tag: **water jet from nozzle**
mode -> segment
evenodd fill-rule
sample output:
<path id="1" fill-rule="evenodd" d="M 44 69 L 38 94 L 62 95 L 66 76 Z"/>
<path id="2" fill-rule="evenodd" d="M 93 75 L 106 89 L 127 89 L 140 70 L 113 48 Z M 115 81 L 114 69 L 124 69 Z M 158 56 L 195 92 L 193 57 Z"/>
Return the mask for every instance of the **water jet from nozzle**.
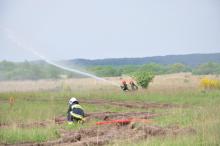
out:
<path id="1" fill-rule="evenodd" d="M 10 30 L 5 28 L 4 30 L 1 26 L 0 28 L 1 28 L 5 31 L 9 40 L 11 41 L 18 47 L 31 52 L 33 54 L 46 62 L 51 65 L 55 66 L 64 70 L 79 74 L 89 77 L 90 77 L 99 81 L 102 81 L 115 86 L 119 87 L 119 84 L 115 83 L 116 82 L 110 81 L 105 79 L 94 75 L 89 73 L 85 72 L 72 68 L 67 67 L 59 64 L 53 61 L 49 60 L 49 59 L 38 52 L 37 53 L 36 49 L 32 48 L 26 46 L 17 39 Z"/>

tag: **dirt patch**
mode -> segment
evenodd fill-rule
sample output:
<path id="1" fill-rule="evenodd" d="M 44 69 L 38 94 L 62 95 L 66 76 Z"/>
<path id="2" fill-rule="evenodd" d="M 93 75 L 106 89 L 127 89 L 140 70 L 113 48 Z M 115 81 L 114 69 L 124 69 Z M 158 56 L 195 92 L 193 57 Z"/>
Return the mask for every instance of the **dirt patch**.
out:
<path id="1" fill-rule="evenodd" d="M 154 117 L 159 116 L 159 114 L 155 114 L 146 112 L 132 112 L 126 113 L 108 112 L 96 112 L 94 113 L 87 113 L 86 116 L 86 122 L 97 119 L 102 120 L 117 119 L 130 118 L 137 117 L 135 118 L 149 119 Z M 25 128 L 42 127 L 46 127 L 50 125 L 55 123 L 56 124 L 62 124 L 66 122 L 66 117 L 64 116 L 57 116 L 59 117 L 55 117 L 54 121 L 42 121 L 30 123 L 18 123 L 14 126 L 21 128 Z M 0 123 L 0 128 L 9 128 L 9 127 L 13 125 L 11 125 L 7 123 Z"/>
<path id="2" fill-rule="evenodd" d="M 98 99 L 94 99 L 93 101 L 82 99 L 79 101 L 82 103 L 93 104 L 110 105 L 118 106 L 122 107 L 133 108 L 140 108 L 144 109 L 155 108 L 168 108 L 179 107 L 179 105 L 164 103 L 148 103 L 140 102 L 136 102 L 132 101 L 134 102 L 128 101 L 130 102 L 120 101 L 114 101 L 108 100 Z"/>
<path id="3" fill-rule="evenodd" d="M 75 135 L 81 135 L 81 138 L 75 142 L 66 141 L 63 145 L 75 145 L 79 146 L 92 145 L 97 145 L 99 146 L 111 143 L 114 143 L 115 140 L 131 140 L 137 141 L 135 140 L 145 139 L 151 136 L 161 136 L 183 134 L 195 134 L 196 132 L 194 129 L 190 128 L 173 128 L 167 127 L 163 128 L 158 126 L 152 126 L 147 125 L 141 126 L 136 126 L 135 123 L 132 123 L 128 125 L 116 125 L 118 124 L 113 125 L 101 126 L 89 129 L 84 130 L 83 132 L 81 131 L 76 132 Z"/>
<path id="4" fill-rule="evenodd" d="M 134 118 L 149 119 L 160 115 L 158 114 L 146 112 L 128 112 L 124 113 L 110 112 L 96 112 L 94 113 L 88 113 L 86 114 L 86 118 L 85 118 L 87 122 L 91 120 L 99 119 L 100 120 L 118 119 L 130 118 Z M 55 123 L 57 124 L 61 124 L 65 122 L 66 121 L 66 117 L 60 116 L 55 118 Z"/>
<path id="5" fill-rule="evenodd" d="M 120 125 L 116 124 L 99 126 L 91 127 L 86 129 L 82 129 L 75 131 L 76 130 L 69 131 L 62 129 L 60 130 L 61 136 L 61 138 L 57 140 L 40 143 L 25 143 L 15 144 L 18 146 L 50 146 L 54 145 L 71 146 L 71 145 L 78 146 L 88 146 L 86 145 L 95 146 L 100 146 L 112 143 L 117 140 L 131 140 L 135 141 L 143 139 L 147 139 L 148 137 L 157 136 L 175 136 L 181 134 L 195 134 L 196 132 L 194 129 L 190 128 L 181 128 L 178 126 L 161 127 L 152 125 L 141 125 L 141 126 L 135 123 L 129 123 L 131 124 L 124 125 Z M 14 146 L 16 145 L 12 145 L 10 146 Z"/>
<path id="6" fill-rule="evenodd" d="M 86 119 L 88 120 L 93 119 L 102 119 L 100 120 L 116 119 L 127 118 L 131 118 L 135 116 L 137 118 L 142 118 L 147 119 L 152 118 L 156 116 L 158 116 L 158 114 L 155 114 L 147 112 L 137 112 L 121 113 L 110 112 L 107 112 L 103 113 L 92 113 L 88 114 Z"/>

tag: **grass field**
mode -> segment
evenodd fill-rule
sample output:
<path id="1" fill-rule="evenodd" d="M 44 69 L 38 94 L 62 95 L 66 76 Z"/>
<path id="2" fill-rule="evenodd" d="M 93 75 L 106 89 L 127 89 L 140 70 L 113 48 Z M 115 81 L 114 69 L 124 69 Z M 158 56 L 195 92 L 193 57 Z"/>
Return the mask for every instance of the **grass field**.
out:
<path id="1" fill-rule="evenodd" d="M 169 134 L 150 134 L 146 137 L 139 138 L 135 141 L 125 134 L 126 132 L 133 136 L 137 134 L 131 130 L 123 132 L 123 139 L 119 139 L 115 138 L 103 144 L 114 145 L 151 145 L 149 146 L 162 145 L 166 146 L 175 145 L 220 145 L 220 90 L 204 90 L 199 87 L 199 83 L 202 76 L 194 76 L 188 73 L 157 76 L 147 90 L 141 89 L 134 92 L 122 92 L 119 88 L 96 81 L 92 79 L 79 79 L 51 81 L 33 81 L 1 82 L 0 85 L 0 145 L 11 144 L 21 145 L 30 143 L 30 145 L 35 142 L 39 143 L 47 141 L 53 141 L 61 138 L 63 133 L 96 127 L 95 122 L 103 119 L 95 118 L 95 113 L 99 112 L 102 116 L 107 112 L 112 112 L 116 115 L 121 113 L 146 112 L 159 115 L 152 118 L 152 124 L 136 123 L 140 126 L 158 126 L 163 130 L 168 129 L 173 132 Z M 55 121 L 56 117 L 66 117 L 66 112 L 68 99 L 72 96 L 77 97 L 86 111 L 92 118 L 82 125 L 76 125 L 69 127 L 66 123 L 58 124 Z M 191 128 L 194 132 L 180 131 L 185 128 Z M 108 78 L 108 79 L 119 83 L 119 78 Z M 14 103 L 9 103 L 10 96 L 14 98 Z M 62 145 L 70 145 L 72 141 L 67 141 L 66 143 L 62 143 Z M 208 76 L 211 78 L 220 78 L 216 76 Z M 97 129 L 105 132 L 105 128 Z M 126 119 L 127 114 L 123 115 Z M 142 104 L 146 106 L 137 106 Z M 141 115 L 133 115 L 134 117 Z"/>

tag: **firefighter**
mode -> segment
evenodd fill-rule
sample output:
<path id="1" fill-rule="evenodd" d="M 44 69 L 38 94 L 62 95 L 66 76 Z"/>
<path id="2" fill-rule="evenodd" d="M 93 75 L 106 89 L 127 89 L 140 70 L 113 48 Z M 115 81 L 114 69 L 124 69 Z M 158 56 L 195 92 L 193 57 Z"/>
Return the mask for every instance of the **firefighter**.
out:
<path id="1" fill-rule="evenodd" d="M 74 123 L 75 122 L 79 123 L 83 123 L 84 121 L 84 116 L 85 116 L 83 108 L 80 106 L 78 100 L 74 97 L 72 97 L 69 101 L 69 107 L 67 112 L 68 116 L 67 115 L 68 124 L 70 125 Z"/>
<path id="2" fill-rule="evenodd" d="M 130 84 L 132 90 L 138 90 L 138 86 L 135 84 L 133 80 L 130 80 L 129 84 Z"/>
<path id="3" fill-rule="evenodd" d="M 129 91 L 127 84 L 125 80 L 122 80 L 121 82 L 121 86 L 120 86 L 123 91 Z"/>

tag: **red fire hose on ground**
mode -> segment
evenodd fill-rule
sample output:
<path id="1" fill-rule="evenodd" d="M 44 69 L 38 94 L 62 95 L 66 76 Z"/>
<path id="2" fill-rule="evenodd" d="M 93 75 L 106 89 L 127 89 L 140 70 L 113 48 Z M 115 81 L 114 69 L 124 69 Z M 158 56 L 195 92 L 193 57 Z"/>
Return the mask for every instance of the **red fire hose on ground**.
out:
<path id="1" fill-rule="evenodd" d="M 133 119 L 126 119 L 112 120 L 97 122 L 96 121 L 96 125 L 104 125 L 117 123 L 120 124 L 128 124 L 132 122 L 139 122 L 148 123 L 152 123 L 152 121 L 151 120 L 141 119 L 131 118 Z"/>

